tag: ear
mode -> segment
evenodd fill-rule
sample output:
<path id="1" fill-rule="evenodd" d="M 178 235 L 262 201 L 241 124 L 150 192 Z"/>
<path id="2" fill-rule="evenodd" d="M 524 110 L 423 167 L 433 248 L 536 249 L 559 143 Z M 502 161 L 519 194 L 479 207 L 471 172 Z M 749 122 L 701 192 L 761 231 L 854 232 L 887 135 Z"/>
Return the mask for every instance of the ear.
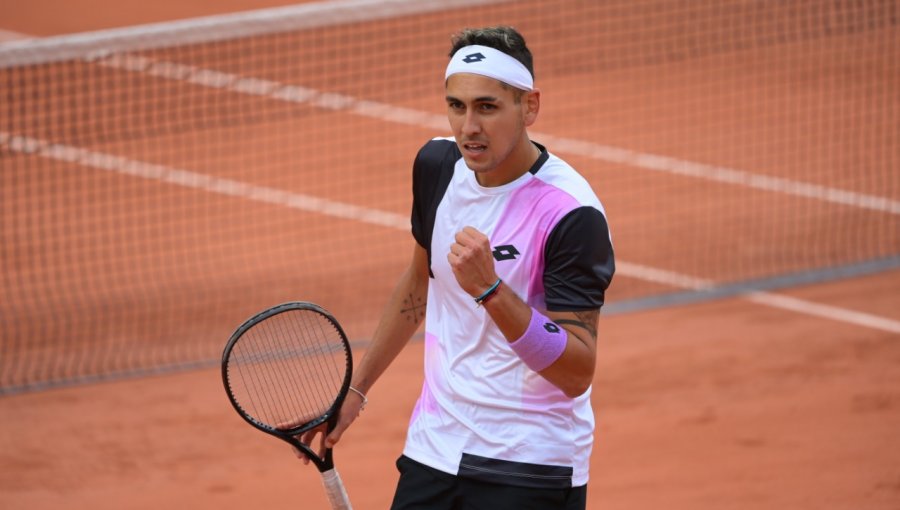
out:
<path id="1" fill-rule="evenodd" d="M 533 90 L 524 94 L 522 98 L 524 119 L 526 127 L 533 125 L 537 118 L 540 108 L 540 95 L 541 93 L 539 89 L 533 89 Z"/>

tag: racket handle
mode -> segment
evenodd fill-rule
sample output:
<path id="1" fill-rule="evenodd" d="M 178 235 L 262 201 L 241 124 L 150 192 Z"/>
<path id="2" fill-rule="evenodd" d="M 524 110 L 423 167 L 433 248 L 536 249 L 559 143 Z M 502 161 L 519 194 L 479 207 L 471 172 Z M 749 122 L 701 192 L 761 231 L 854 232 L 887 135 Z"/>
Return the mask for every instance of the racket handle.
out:
<path id="1" fill-rule="evenodd" d="M 352 510 L 348 495 L 341 479 L 336 469 L 334 468 L 321 473 L 323 482 L 327 496 L 331 504 L 332 510 Z"/>

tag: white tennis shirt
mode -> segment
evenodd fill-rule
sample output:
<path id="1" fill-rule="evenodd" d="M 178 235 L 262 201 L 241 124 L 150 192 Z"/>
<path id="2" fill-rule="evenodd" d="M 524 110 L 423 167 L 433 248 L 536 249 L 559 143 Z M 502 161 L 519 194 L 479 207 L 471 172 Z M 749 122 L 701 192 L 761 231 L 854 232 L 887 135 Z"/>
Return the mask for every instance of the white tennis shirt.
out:
<path id="1" fill-rule="evenodd" d="M 537 310 L 587 310 L 600 308 L 614 270 L 613 253 L 603 207 L 586 180 L 564 161 L 544 150 L 532 169 L 511 183 L 489 188 L 479 185 L 452 139 L 439 138 L 426 143 L 417 157 L 414 172 L 413 233 L 419 243 L 428 249 L 432 276 L 429 286 L 425 328 L 425 377 L 422 391 L 410 421 L 404 455 L 443 472 L 514 485 L 538 487 L 580 486 L 587 483 L 594 426 L 589 390 L 573 400 L 527 366 L 517 356 L 488 314 L 458 284 L 446 258 L 456 233 L 468 225 L 487 235 L 494 249 L 495 269 L 506 285 Z"/>

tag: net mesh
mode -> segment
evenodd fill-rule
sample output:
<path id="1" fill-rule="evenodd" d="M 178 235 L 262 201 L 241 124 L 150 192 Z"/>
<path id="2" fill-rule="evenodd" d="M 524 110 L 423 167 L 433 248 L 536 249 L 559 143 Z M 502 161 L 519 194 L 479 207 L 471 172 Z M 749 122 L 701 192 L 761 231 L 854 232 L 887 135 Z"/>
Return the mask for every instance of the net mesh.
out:
<path id="1" fill-rule="evenodd" d="M 619 265 L 608 303 L 813 270 L 825 274 L 844 265 L 900 256 L 900 8 L 895 0 L 811 1 L 710 1 L 362 1 L 322 4 L 0 46 L 0 393 L 214 362 L 225 340 L 243 319 L 274 303 L 298 299 L 318 302 L 338 316 L 351 339 L 366 339 L 413 249 L 409 221 L 412 157 L 428 138 L 448 135 L 442 80 L 451 34 L 464 26 L 510 24 L 522 31 L 535 55 L 536 83 L 542 90 L 542 112 L 530 135 L 585 174 L 607 209 Z"/>

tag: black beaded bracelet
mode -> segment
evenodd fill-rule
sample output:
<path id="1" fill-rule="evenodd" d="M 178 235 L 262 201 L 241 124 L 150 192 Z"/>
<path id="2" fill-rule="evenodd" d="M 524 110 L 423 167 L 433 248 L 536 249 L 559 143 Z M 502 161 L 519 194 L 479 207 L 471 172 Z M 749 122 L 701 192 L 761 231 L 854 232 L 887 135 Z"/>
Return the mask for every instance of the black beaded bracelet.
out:
<path id="1" fill-rule="evenodd" d="M 499 277 L 495 283 L 482 294 L 474 299 L 474 300 L 479 307 L 486 302 L 497 290 L 502 282 L 502 281 Z"/>

